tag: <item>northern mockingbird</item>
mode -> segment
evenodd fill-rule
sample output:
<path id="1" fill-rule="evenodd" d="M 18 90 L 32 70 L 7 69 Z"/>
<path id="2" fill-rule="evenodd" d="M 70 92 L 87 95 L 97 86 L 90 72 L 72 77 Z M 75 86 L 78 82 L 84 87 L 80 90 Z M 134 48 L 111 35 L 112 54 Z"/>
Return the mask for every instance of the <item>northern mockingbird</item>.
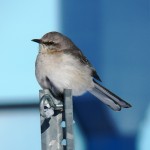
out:
<path id="1" fill-rule="evenodd" d="M 104 103 L 114 110 L 117 111 L 121 110 L 121 108 L 128 108 L 132 106 L 126 102 L 116 95 L 98 83 L 98 81 L 102 81 L 101 80 L 96 71 L 88 60 L 83 54 L 77 46 L 67 37 L 60 33 L 56 32 L 50 32 L 46 34 L 40 39 L 33 39 L 32 41 L 39 43 L 39 52 L 36 61 L 35 68 L 35 72 L 37 80 L 40 85 L 43 89 L 49 89 L 55 98 L 60 99 L 64 98 L 63 97 L 63 93 L 64 89 L 72 89 L 72 92 L 73 96 L 79 96 L 88 91 L 95 96 Z"/>

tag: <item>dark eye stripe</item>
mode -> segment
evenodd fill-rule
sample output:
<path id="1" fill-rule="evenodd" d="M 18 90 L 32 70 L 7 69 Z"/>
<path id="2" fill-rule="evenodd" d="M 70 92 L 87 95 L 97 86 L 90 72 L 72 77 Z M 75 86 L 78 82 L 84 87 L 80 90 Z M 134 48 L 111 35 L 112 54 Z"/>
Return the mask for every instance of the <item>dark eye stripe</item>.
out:
<path id="1" fill-rule="evenodd" d="M 49 45 L 55 45 L 55 42 L 51 41 L 47 42 L 44 42 L 44 44 Z"/>

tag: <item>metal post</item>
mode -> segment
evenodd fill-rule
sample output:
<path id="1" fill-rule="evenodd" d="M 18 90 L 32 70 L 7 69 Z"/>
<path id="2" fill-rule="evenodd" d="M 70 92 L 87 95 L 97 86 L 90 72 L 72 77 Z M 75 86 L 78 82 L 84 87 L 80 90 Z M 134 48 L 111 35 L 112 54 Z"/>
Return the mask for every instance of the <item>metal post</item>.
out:
<path id="1" fill-rule="evenodd" d="M 72 91 L 69 89 L 65 89 L 64 94 L 64 100 L 65 110 L 65 114 L 66 130 L 66 146 L 67 150 L 74 150 L 74 142 L 73 138 L 74 140 L 73 133 L 73 111 L 72 96 Z"/>
<path id="2" fill-rule="evenodd" d="M 41 124 L 41 134 L 42 146 L 42 150 L 66 150 L 64 149 L 70 150 L 74 150 L 73 133 L 73 111 L 71 90 L 67 88 L 64 92 L 64 106 L 62 102 L 54 98 L 47 88 L 39 91 L 40 103 Z M 65 128 L 63 128 L 61 127 L 62 121 L 64 122 L 65 120 Z M 66 145 L 61 141 L 66 140 Z"/>

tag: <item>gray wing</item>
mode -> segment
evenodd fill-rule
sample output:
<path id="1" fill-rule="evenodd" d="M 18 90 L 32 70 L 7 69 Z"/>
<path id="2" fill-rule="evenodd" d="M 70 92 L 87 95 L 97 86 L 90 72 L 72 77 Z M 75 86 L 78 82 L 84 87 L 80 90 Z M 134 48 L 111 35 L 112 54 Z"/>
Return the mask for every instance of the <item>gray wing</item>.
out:
<path id="1" fill-rule="evenodd" d="M 91 64 L 89 61 L 77 47 L 72 47 L 74 48 L 64 50 L 65 53 L 68 53 L 72 55 L 76 58 L 80 60 L 81 63 L 90 67 L 92 71 L 92 74 L 91 75 L 96 79 L 100 81 L 101 81 L 101 80 L 95 69 Z"/>

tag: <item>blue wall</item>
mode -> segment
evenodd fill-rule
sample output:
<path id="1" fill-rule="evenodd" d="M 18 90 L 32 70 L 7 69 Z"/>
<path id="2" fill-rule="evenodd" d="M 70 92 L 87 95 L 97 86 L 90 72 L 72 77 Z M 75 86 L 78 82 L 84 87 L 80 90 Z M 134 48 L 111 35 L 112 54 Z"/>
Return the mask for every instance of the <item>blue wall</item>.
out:
<path id="1" fill-rule="evenodd" d="M 150 76 L 150 68 L 149 70 L 150 63 L 149 59 L 150 53 L 150 0 L 127 0 L 121 1 L 117 0 L 113 1 L 109 0 L 101 0 L 98 2 L 76 0 L 78 1 L 72 1 L 62 2 L 62 19 L 63 27 L 62 25 L 63 32 L 70 37 L 89 59 L 95 67 L 100 75 L 102 80 L 102 84 L 132 104 L 133 108 L 124 110 L 118 113 L 109 110 L 94 98 L 88 94 L 80 98 L 78 98 L 74 101 L 77 115 L 82 128 L 84 129 L 87 136 L 88 146 L 93 150 L 95 146 L 103 149 L 104 143 L 101 142 L 101 135 L 108 135 L 109 142 L 112 136 L 119 142 L 127 140 L 126 142 L 122 143 L 124 148 L 133 150 L 135 147 L 135 136 L 146 112 L 147 107 L 149 104 L 150 94 L 149 96 L 150 82 L 149 78 Z M 117 149 L 116 144 L 105 147 L 105 149 Z M 95 139 L 94 145 L 90 144 L 91 139 Z"/>

